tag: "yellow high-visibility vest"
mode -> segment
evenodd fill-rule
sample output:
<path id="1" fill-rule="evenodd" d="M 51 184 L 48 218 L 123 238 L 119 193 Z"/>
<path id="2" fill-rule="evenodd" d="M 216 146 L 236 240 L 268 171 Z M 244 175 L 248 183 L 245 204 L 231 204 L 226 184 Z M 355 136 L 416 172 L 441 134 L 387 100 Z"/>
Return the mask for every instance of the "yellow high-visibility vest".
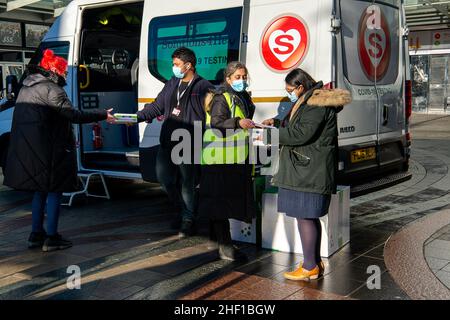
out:
<path id="1" fill-rule="evenodd" d="M 202 160 L 201 165 L 228 164 L 244 164 L 249 155 L 248 139 L 248 131 L 243 129 L 237 129 L 233 135 L 222 137 L 222 133 L 217 129 L 211 129 L 211 116 L 207 111 L 206 118 L 206 125 L 207 129 L 203 136 Z M 234 100 L 228 92 L 223 93 L 231 112 L 232 117 L 235 118 L 245 119 L 245 115 L 241 107 L 235 104 Z"/>

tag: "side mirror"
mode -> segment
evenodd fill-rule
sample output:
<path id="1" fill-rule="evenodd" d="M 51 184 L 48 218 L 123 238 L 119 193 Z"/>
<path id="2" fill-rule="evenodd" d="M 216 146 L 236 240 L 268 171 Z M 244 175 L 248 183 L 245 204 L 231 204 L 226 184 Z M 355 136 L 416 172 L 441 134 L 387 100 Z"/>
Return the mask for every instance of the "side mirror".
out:
<path id="1" fill-rule="evenodd" d="M 6 96 L 8 100 L 15 100 L 17 97 L 19 91 L 19 87 L 18 80 L 16 75 L 8 75 L 6 78 Z"/>

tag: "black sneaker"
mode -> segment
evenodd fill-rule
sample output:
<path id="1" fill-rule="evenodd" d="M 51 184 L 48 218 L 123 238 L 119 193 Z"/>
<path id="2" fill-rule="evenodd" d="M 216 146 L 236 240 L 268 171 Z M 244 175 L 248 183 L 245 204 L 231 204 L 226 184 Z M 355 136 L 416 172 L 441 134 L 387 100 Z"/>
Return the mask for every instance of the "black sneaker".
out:
<path id="1" fill-rule="evenodd" d="M 226 245 L 220 244 L 219 247 L 219 255 L 222 260 L 237 261 L 246 261 L 249 259 L 248 258 L 245 254 L 238 250 L 235 246 L 231 245 L 232 244 Z"/>
<path id="2" fill-rule="evenodd" d="M 192 236 L 196 234 L 196 232 L 195 223 L 191 220 L 183 220 L 181 226 L 181 228 L 179 232 L 179 238 L 183 238 Z"/>
<path id="3" fill-rule="evenodd" d="M 47 238 L 44 243 L 42 249 L 44 252 L 48 252 L 58 250 L 63 250 L 72 247 L 72 242 L 68 240 L 64 239 L 63 239 L 61 235 L 57 234 L 58 235 L 46 237 Z"/>
<path id="4" fill-rule="evenodd" d="M 33 248 L 42 247 L 46 239 L 47 235 L 45 231 L 43 232 L 31 232 L 28 241 L 28 248 L 33 249 Z"/>

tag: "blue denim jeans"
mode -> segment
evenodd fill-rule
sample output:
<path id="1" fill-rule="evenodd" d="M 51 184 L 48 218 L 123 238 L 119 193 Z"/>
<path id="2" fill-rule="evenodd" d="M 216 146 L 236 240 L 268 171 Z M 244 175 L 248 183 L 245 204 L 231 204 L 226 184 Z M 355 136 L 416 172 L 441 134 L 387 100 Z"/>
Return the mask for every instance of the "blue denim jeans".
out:
<path id="1" fill-rule="evenodd" d="M 43 222 L 44 223 L 45 208 L 47 203 L 47 235 L 53 236 L 57 234 L 58 224 L 60 212 L 60 208 L 62 193 L 51 193 L 35 192 L 32 203 L 32 232 L 44 232 Z"/>
<path id="2" fill-rule="evenodd" d="M 183 220 L 188 220 L 195 221 L 197 217 L 198 191 L 199 175 L 199 169 L 198 165 L 188 164 L 175 165 L 171 159 L 171 148 L 160 147 L 158 153 L 156 163 L 156 175 L 164 190 L 173 204 L 181 208 L 181 215 Z"/>

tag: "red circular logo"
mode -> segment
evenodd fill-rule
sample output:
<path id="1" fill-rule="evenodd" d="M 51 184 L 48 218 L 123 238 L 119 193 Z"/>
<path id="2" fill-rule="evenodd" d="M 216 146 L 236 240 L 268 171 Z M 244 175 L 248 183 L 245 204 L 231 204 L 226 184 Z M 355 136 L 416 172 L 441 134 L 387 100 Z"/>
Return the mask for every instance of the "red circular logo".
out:
<path id="1" fill-rule="evenodd" d="M 306 24 L 299 18 L 292 16 L 284 16 L 276 19 L 268 25 L 263 35 L 261 43 L 261 55 L 266 65 L 274 71 L 281 72 L 288 70 L 297 66 L 304 58 L 307 52 L 309 41 L 309 34 Z"/>
<path id="2" fill-rule="evenodd" d="M 358 46 L 359 48 L 359 56 L 360 62 L 367 77 L 370 81 L 381 80 L 386 74 L 390 63 L 391 53 L 391 42 L 389 28 L 387 21 L 382 11 L 378 10 L 376 13 L 372 12 L 364 12 L 360 20 Z M 379 19 L 377 19 L 374 15 L 379 13 Z"/>

